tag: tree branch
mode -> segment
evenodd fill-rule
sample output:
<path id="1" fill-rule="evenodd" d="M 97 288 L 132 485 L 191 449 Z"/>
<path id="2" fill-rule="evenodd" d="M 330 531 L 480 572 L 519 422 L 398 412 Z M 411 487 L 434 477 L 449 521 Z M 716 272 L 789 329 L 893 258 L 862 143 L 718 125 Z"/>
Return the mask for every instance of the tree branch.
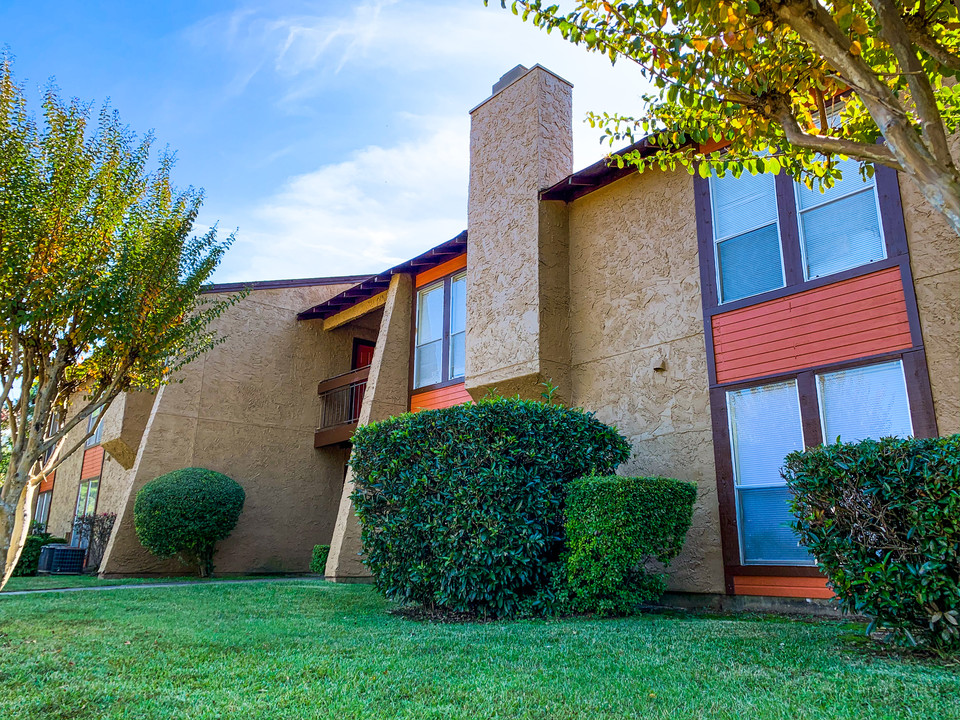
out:
<path id="1" fill-rule="evenodd" d="M 786 138 L 791 145 L 827 154 L 841 154 L 858 159 L 881 164 L 897 170 L 903 169 L 890 150 L 883 145 L 862 143 L 843 139 L 808 134 L 803 131 L 786 103 L 775 109 L 776 118 L 783 127 Z"/>
<path id="2" fill-rule="evenodd" d="M 956 71 L 960 71 L 960 58 L 943 46 L 922 27 L 916 20 L 907 20 L 907 30 L 910 41 L 946 68 Z"/>
<path id="3" fill-rule="evenodd" d="M 881 24 L 881 34 L 889 44 L 901 68 L 906 74 L 907 81 L 920 121 L 924 142 L 937 160 L 946 167 L 952 167 L 953 161 L 949 148 L 943 123 L 930 82 L 912 44 L 909 39 L 907 28 L 893 0 L 871 0 Z"/>

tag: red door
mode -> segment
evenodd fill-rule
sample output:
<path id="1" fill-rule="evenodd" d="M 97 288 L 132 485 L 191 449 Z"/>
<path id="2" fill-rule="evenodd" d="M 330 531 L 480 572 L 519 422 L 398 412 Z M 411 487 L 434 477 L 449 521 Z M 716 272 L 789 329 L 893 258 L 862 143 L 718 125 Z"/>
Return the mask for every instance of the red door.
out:
<path id="1" fill-rule="evenodd" d="M 366 367 L 372 364 L 375 346 L 373 343 L 361 342 L 357 342 L 354 348 L 352 369 L 357 369 Z"/>

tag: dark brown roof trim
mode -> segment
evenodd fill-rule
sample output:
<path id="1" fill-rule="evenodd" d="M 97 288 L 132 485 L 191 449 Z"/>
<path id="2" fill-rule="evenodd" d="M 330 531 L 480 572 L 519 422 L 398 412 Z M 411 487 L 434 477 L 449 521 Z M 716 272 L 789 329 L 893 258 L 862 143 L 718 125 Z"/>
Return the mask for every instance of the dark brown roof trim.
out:
<path id="1" fill-rule="evenodd" d="M 248 289 L 253 290 L 276 289 L 347 284 L 355 284 L 367 279 L 370 275 L 352 275 L 348 276 L 336 276 L 312 278 L 259 281 L 212 284 L 201 287 L 201 293 L 237 292 Z"/>
<path id="2" fill-rule="evenodd" d="M 618 167 L 615 161 L 605 158 L 570 176 L 539 193 L 542 200 L 558 200 L 569 202 L 609 184 L 637 171 L 633 165 L 626 165 L 622 168 Z M 654 153 L 656 146 L 648 135 L 639 141 L 614 153 L 618 155 L 622 155 L 635 151 L 639 151 L 645 155 Z"/>
<path id="3" fill-rule="evenodd" d="M 419 273 L 441 264 L 465 253 L 467 248 L 467 231 L 465 230 L 456 237 L 416 257 L 379 274 L 365 279 L 361 282 L 324 302 L 298 314 L 298 320 L 324 319 L 353 306 L 386 290 L 389 286 L 391 277 L 395 274 Z"/>

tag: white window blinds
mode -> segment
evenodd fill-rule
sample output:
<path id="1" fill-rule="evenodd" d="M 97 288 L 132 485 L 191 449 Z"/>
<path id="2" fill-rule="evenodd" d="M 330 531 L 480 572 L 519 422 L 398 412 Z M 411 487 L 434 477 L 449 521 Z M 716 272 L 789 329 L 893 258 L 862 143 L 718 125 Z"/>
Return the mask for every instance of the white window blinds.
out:
<path id="1" fill-rule="evenodd" d="M 904 374 L 901 361 L 877 364 L 819 375 L 817 381 L 824 441 L 831 444 L 839 438 L 842 442 L 855 442 L 867 438 L 877 439 L 888 436 L 907 437 L 913 434 Z"/>
<path id="2" fill-rule="evenodd" d="M 441 382 L 442 374 L 444 288 L 442 284 L 418 293 L 415 361 L 414 376 L 414 388 Z"/>
<path id="3" fill-rule="evenodd" d="M 710 183 L 720 302 L 727 302 L 785 286 L 778 223 L 777 202 L 774 176 L 767 174 L 752 175 L 744 174 L 739 179 L 729 175 L 723 178 L 711 178 Z"/>
<path id="4" fill-rule="evenodd" d="M 727 392 L 727 399 L 741 555 L 743 564 L 811 565 L 813 560 L 789 525 L 792 519 L 788 504 L 790 492 L 780 474 L 785 455 L 804 447 L 799 402 L 796 381 L 791 381 Z"/>
<path id="5" fill-rule="evenodd" d="M 879 260 L 886 256 L 879 216 L 875 179 L 864 180 L 860 175 L 858 161 L 846 160 L 839 163 L 843 178 L 831 188 L 822 193 L 817 189 L 812 190 L 799 183 L 795 183 L 805 275 L 807 279 L 824 276 Z"/>

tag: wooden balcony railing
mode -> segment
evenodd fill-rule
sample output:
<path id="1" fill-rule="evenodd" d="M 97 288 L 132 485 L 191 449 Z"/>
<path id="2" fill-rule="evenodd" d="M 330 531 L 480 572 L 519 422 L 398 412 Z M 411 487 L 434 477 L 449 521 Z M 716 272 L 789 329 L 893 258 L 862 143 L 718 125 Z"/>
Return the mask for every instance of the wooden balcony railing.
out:
<path id="1" fill-rule="evenodd" d="M 347 442 L 356 429 L 370 368 L 368 366 L 328 379 L 318 384 L 318 392 L 320 399 L 320 414 L 317 429 L 315 433 L 315 447 L 320 448 Z"/>

